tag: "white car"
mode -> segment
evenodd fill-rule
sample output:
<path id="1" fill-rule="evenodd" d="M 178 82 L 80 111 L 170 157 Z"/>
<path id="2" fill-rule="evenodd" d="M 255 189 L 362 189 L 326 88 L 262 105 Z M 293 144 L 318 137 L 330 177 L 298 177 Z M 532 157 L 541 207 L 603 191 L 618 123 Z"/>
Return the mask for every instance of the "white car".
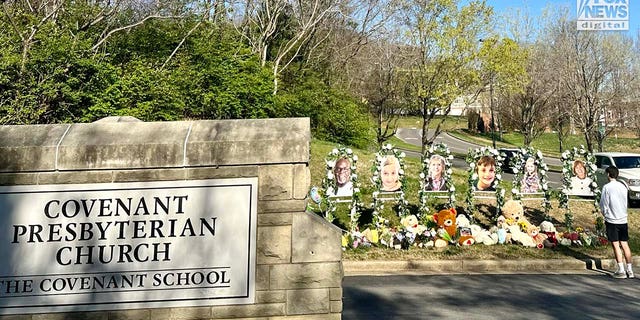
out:
<path id="1" fill-rule="evenodd" d="M 596 182 L 600 188 L 609 181 L 606 174 L 605 169 L 611 165 L 616 166 L 619 170 L 619 175 L 618 180 L 622 182 L 627 187 L 629 200 L 634 201 L 640 200 L 640 154 L 615 152 L 601 152 L 595 154 L 597 170 L 596 171 Z"/>

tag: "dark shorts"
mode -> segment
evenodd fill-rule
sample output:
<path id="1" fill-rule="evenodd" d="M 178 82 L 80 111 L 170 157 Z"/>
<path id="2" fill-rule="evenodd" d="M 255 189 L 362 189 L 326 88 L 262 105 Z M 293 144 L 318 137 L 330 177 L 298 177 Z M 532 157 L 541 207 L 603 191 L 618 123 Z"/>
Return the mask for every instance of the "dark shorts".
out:
<path id="1" fill-rule="evenodd" d="M 627 241 L 629 240 L 628 231 L 628 224 L 613 224 L 606 222 L 605 223 L 606 227 L 606 231 L 607 237 L 610 242 L 617 241 Z"/>

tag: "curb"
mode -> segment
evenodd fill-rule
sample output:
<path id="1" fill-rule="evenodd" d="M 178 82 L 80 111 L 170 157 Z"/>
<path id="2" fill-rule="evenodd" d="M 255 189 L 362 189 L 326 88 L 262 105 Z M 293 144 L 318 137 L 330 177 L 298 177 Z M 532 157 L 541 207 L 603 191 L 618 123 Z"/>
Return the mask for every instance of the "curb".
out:
<path id="1" fill-rule="evenodd" d="M 343 261 L 344 276 L 367 275 L 423 274 L 454 274 L 485 273 L 536 273 L 565 272 L 569 271 L 582 272 L 589 270 L 601 270 L 605 271 L 612 270 L 616 263 L 614 259 L 535 259 L 531 260 L 394 260 L 384 261 L 380 260 L 366 261 Z M 640 257 L 633 257 L 634 266 L 640 265 Z"/>

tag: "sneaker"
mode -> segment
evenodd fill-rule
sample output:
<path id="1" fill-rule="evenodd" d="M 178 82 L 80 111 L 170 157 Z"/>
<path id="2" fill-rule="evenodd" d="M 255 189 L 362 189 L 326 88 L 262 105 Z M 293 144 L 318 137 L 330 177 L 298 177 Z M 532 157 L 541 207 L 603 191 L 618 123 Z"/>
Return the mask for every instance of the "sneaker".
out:
<path id="1" fill-rule="evenodd" d="M 634 274 L 633 271 L 628 271 L 627 273 L 627 277 L 631 279 L 632 278 L 634 278 Z"/>
<path id="2" fill-rule="evenodd" d="M 619 270 L 615 272 L 611 275 L 615 278 L 627 278 L 627 276 L 626 272 L 622 271 L 619 271 Z"/>

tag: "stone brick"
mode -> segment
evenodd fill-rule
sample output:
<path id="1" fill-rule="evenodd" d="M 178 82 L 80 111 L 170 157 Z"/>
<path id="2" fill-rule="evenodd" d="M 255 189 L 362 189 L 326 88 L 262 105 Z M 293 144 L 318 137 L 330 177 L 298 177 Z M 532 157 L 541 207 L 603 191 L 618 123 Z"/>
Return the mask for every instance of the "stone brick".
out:
<path id="1" fill-rule="evenodd" d="M 112 311 L 108 313 L 108 320 L 152 320 L 151 315 L 151 311 L 147 309 L 140 309 L 138 310 L 130 310 Z"/>
<path id="2" fill-rule="evenodd" d="M 38 173 L 4 173 L 0 175 L 0 185 L 6 186 L 7 185 L 33 185 L 37 184 L 38 178 Z"/>
<path id="3" fill-rule="evenodd" d="M 252 165 L 248 165 L 246 166 L 229 166 L 215 167 L 193 168 L 187 168 L 186 179 L 192 180 L 205 179 L 238 178 L 251 177 L 258 177 L 258 166 Z"/>
<path id="4" fill-rule="evenodd" d="M 84 320 L 88 319 L 95 320 L 108 320 L 108 312 L 70 312 L 68 313 L 60 313 L 40 314 L 36 314 L 32 315 L 32 320 Z"/>
<path id="5" fill-rule="evenodd" d="M 51 171 L 56 169 L 56 148 L 60 140 L 71 125 L 67 124 L 53 124 L 51 125 L 6 125 L 0 126 L 0 172 L 41 171 Z"/>
<path id="6" fill-rule="evenodd" d="M 259 201 L 258 206 L 258 213 L 272 213 L 295 212 L 300 212 L 305 211 L 306 207 L 306 200 L 281 200 L 277 201 Z"/>
<path id="7" fill-rule="evenodd" d="M 343 291 L 342 287 L 337 287 L 335 288 L 330 288 L 330 300 L 335 301 L 340 300 L 341 302 L 343 295 Z"/>
<path id="8" fill-rule="evenodd" d="M 57 165 L 59 170 L 98 169 L 131 169 L 180 167 L 184 166 L 184 145 L 191 122 L 178 121 L 174 122 L 147 122 L 97 123 L 73 124 L 59 146 Z"/>
<path id="9" fill-rule="evenodd" d="M 282 303 L 286 302 L 286 292 L 283 290 L 275 290 L 273 291 L 256 291 L 256 302 L 257 304 L 268 303 Z"/>
<path id="10" fill-rule="evenodd" d="M 255 163 L 265 164 L 280 163 L 309 163 L 310 122 L 308 118 L 289 118 L 283 119 L 224 120 L 198 121 L 193 123 L 187 144 L 186 153 L 187 165 L 239 165 Z"/>
<path id="11" fill-rule="evenodd" d="M 296 263 L 330 261 L 341 261 L 342 256 L 341 237 L 341 230 L 319 216 L 315 214 L 304 212 L 293 213 L 292 238 L 296 239 L 292 244 L 292 262 Z"/>
<path id="12" fill-rule="evenodd" d="M 285 289 L 327 288 L 332 287 L 340 287 L 342 284 L 343 273 L 342 271 L 341 262 L 330 262 L 326 263 L 289 264 L 275 265 L 271 266 L 270 281 L 270 290 Z"/>
<path id="13" fill-rule="evenodd" d="M 285 315 L 285 303 L 273 303 L 269 304 L 238 305 L 224 306 L 217 306 L 211 307 L 212 319 L 229 318 L 263 317 L 272 316 L 278 316 Z"/>
<path id="14" fill-rule="evenodd" d="M 274 165 L 272 166 L 262 166 L 259 170 L 259 200 L 286 200 L 292 198 L 293 181 L 292 180 L 292 165 Z"/>
<path id="15" fill-rule="evenodd" d="M 310 171 L 308 165 L 302 164 L 297 164 L 293 166 L 293 199 L 305 199 L 309 190 L 310 182 L 311 178 L 310 175 Z"/>
<path id="16" fill-rule="evenodd" d="M 342 301 L 330 301 L 330 311 L 333 313 L 341 313 L 343 310 L 343 305 Z"/>
<path id="17" fill-rule="evenodd" d="M 184 308 L 173 308 L 155 309 L 151 309 L 151 315 L 150 319 L 155 320 L 193 320 L 208 319 L 212 318 L 211 307 L 186 307 Z"/>
<path id="18" fill-rule="evenodd" d="M 329 294 L 329 290 L 325 288 L 321 289 L 314 289 L 292 290 L 287 290 L 287 315 L 294 314 L 304 314 L 327 313 L 330 311 Z"/>
<path id="19" fill-rule="evenodd" d="M 114 182 L 125 182 L 148 181 L 161 181 L 184 180 L 186 179 L 186 170 L 182 169 L 156 169 L 150 170 L 138 170 L 116 171 L 114 173 Z"/>
<path id="20" fill-rule="evenodd" d="M 279 226 L 277 227 L 262 227 L 258 228 L 257 239 L 257 264 L 291 263 L 291 226 Z"/>
<path id="21" fill-rule="evenodd" d="M 77 184 L 100 183 L 111 183 L 113 180 L 113 171 L 59 171 L 57 172 L 43 172 L 38 174 L 38 184 Z"/>
<path id="22" fill-rule="evenodd" d="M 0 315 L 0 320 L 31 320 L 33 316 L 29 315 Z"/>
<path id="23" fill-rule="evenodd" d="M 257 218 L 257 222 L 258 226 L 274 226 L 291 225 L 293 220 L 293 215 L 289 211 L 284 213 L 268 213 L 270 214 L 264 213 L 258 214 Z"/>
<path id="24" fill-rule="evenodd" d="M 270 276 L 270 266 L 268 265 L 256 265 L 256 290 L 269 290 Z"/>

